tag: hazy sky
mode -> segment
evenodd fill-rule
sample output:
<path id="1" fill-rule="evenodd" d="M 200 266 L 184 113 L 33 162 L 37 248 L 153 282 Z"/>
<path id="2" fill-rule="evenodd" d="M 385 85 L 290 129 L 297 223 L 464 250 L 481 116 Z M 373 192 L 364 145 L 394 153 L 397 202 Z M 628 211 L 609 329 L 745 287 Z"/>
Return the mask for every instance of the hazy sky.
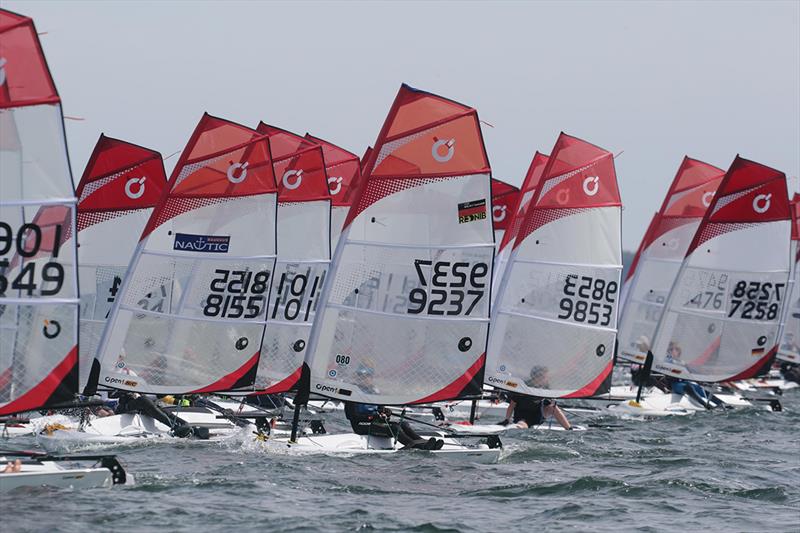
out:
<path id="1" fill-rule="evenodd" d="M 440 3 L 292 2 L 29 2 L 2 0 L 3 7 L 34 18 L 67 115 L 85 119 L 67 122 L 68 141 L 76 183 L 100 132 L 162 151 L 164 157 L 182 148 L 203 111 L 253 126 L 260 120 L 300 133 L 308 131 L 360 154 L 374 141 L 401 81 L 477 107 L 481 119 L 494 125 L 484 130 L 494 176 L 519 185 L 535 150 L 549 152 L 561 130 L 623 155 L 615 161 L 624 203 L 623 238 L 626 249 L 635 249 L 653 212 L 657 209 L 684 153 L 726 169 L 737 153 L 796 176 L 800 175 L 800 2 L 458 2 Z M 178 158 L 167 160 L 168 171 Z"/>

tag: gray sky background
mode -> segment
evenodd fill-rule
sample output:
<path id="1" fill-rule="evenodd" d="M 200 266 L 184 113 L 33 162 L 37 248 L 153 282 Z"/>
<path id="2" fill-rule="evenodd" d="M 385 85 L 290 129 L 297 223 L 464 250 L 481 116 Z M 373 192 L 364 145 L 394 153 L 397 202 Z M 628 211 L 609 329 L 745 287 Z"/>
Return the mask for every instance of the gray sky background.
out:
<path id="1" fill-rule="evenodd" d="M 4 0 L 2 7 L 34 17 L 54 77 L 67 114 L 85 119 L 66 122 L 68 141 L 76 183 L 100 132 L 162 151 L 164 157 L 182 148 L 203 111 L 253 126 L 260 120 L 300 133 L 308 131 L 360 154 L 374 141 L 401 81 L 471 105 L 495 128 L 483 127 L 494 175 L 518 186 L 536 149 L 549 152 L 561 130 L 623 155 L 615 161 L 624 203 L 623 240 L 626 249 L 635 249 L 685 153 L 726 169 L 737 153 L 796 176 L 800 175 L 800 2 L 530 2 L 482 3 L 148 2 L 28 2 Z M 168 172 L 178 158 L 167 160 Z"/>

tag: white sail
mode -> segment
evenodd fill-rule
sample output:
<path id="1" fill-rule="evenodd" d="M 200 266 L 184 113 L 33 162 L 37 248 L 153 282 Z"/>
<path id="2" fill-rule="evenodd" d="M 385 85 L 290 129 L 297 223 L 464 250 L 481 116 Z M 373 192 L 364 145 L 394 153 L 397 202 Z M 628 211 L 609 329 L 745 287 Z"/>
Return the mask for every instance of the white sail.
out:
<path id="1" fill-rule="evenodd" d="M 262 123 L 256 131 L 269 136 L 275 174 L 278 178 L 278 206 L 277 219 L 278 237 L 277 258 L 268 314 L 269 322 L 264 335 L 255 386 L 256 391 L 267 393 L 287 392 L 296 386 L 299 379 L 311 328 L 316 314 L 317 304 L 330 263 L 331 215 L 331 199 L 322 148 L 304 138 Z"/>
<path id="2" fill-rule="evenodd" d="M 781 310 L 786 294 L 789 271 L 790 210 L 784 174 L 768 167 L 737 157 L 726 174 L 691 243 L 668 298 L 653 339 L 654 371 L 676 377 L 703 382 L 729 381 L 753 377 L 770 365 L 776 354 Z"/>
<path id="3" fill-rule="evenodd" d="M 157 394 L 210 392 L 253 387 L 266 320 L 276 253 L 276 187 L 267 137 L 253 130 L 206 114 L 202 117 L 144 231 L 109 318 L 98 353 L 101 361 L 100 386 Z"/>
<path id="4" fill-rule="evenodd" d="M 490 172 L 475 109 L 405 86 L 400 90 L 366 166 L 356 202 L 350 212 L 335 255 L 312 334 L 307 361 L 310 372 L 310 391 L 330 397 L 370 403 L 403 404 L 441 400 L 479 394 L 489 322 L 489 295 L 494 247 L 491 220 Z"/>
<path id="5" fill-rule="evenodd" d="M 99 366 L 93 367 L 101 335 L 139 238 L 167 183 L 161 155 L 157 152 L 129 143 L 101 135 L 90 158 L 77 189 L 78 203 L 79 280 L 81 289 L 79 369 L 79 390 L 94 393 L 96 382 L 88 388 L 91 369 L 96 381 L 99 371 Z"/>
<path id="6" fill-rule="evenodd" d="M 700 161 L 685 157 L 654 220 L 653 225 L 643 240 L 632 277 L 629 282 L 625 283 L 619 330 L 619 356 L 623 359 L 639 362 L 644 362 L 652 338 L 669 294 L 686 253 L 724 175 L 724 171 Z"/>
<path id="7" fill-rule="evenodd" d="M 548 397 L 579 397 L 595 395 L 611 372 L 616 331 L 618 293 L 621 270 L 621 206 L 612 153 L 562 133 L 553 149 L 514 242 L 514 248 L 502 280 L 493 317 L 488 351 L 485 383 L 506 390 L 528 395 Z"/>
<path id="8" fill-rule="evenodd" d="M 33 22 L 29 18 L 0 9 L 0 199 L 0 362 L 0 416 L 35 409 L 72 399 L 77 391 L 78 331 L 78 292 L 75 242 L 64 242 L 76 218 L 76 200 L 67 153 L 60 100 L 46 63 Z"/>

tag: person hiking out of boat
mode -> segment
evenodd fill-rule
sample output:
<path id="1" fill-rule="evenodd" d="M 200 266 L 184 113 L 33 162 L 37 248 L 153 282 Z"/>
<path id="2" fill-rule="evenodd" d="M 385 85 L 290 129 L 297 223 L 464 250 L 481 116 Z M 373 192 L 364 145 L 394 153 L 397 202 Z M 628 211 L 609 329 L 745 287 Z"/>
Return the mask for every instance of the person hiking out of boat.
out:
<path id="1" fill-rule="evenodd" d="M 548 418 L 554 418 L 565 430 L 572 430 L 571 425 L 563 412 L 557 405 L 555 400 L 508 392 L 509 406 L 506 411 L 505 418 L 500 425 L 508 425 L 512 421 L 520 430 L 540 425 Z M 541 366 L 534 366 L 530 373 L 530 378 L 525 381 L 526 385 L 537 388 L 549 388 L 547 369 Z"/>
<path id="2" fill-rule="evenodd" d="M 724 402 L 712 393 L 709 393 L 698 384 L 694 382 L 673 378 L 671 385 L 671 393 L 681 396 L 687 395 L 701 405 L 709 409 L 719 407 L 724 407 Z"/>
<path id="3" fill-rule="evenodd" d="M 174 414 L 169 414 L 161 407 L 147 397 L 134 392 L 119 391 L 115 393 L 118 397 L 119 401 L 115 410 L 115 414 L 141 413 L 154 419 L 171 428 L 172 434 L 180 438 L 191 436 L 194 429 L 183 420 Z"/>
<path id="4" fill-rule="evenodd" d="M 379 405 L 354 402 L 345 402 L 344 412 L 355 434 L 362 435 L 395 438 L 406 448 L 413 448 L 429 450 L 437 450 L 443 448 L 444 440 L 433 438 L 425 439 L 421 436 L 405 421 L 398 422 L 391 420 L 392 412 L 387 408 Z M 378 394 L 377 389 L 374 384 L 374 369 L 370 366 L 362 363 L 356 372 L 356 384 L 364 392 L 370 394 Z"/>

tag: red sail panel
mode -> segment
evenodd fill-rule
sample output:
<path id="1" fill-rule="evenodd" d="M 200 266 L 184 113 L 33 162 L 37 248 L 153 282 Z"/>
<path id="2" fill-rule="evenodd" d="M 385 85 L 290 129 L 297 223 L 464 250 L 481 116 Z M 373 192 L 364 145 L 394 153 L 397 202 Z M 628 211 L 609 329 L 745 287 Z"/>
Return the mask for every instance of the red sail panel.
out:
<path id="1" fill-rule="evenodd" d="M 521 187 L 520 188 L 520 193 L 517 197 L 518 201 L 511 214 L 512 218 L 509 224 L 510 230 L 505 233 L 498 249 L 501 253 L 505 248 L 514 241 L 524 220 L 525 213 L 533 197 L 533 195 L 545 168 L 548 160 L 548 156 L 537 151 L 534 155 Z"/>
<path id="2" fill-rule="evenodd" d="M 34 24 L 30 18 L 0 9 L 0 108 L 16 107 L 60 102 L 59 97 L 40 44 Z"/>
<path id="3" fill-rule="evenodd" d="M 517 206 L 520 189 L 514 186 L 494 178 L 491 180 L 492 200 L 492 216 L 495 231 L 507 231 L 512 217 L 512 210 L 516 204 Z"/>
<path id="4" fill-rule="evenodd" d="M 361 175 L 360 161 L 358 156 L 322 139 L 306 134 L 305 139 L 319 145 L 322 149 L 332 202 L 333 206 L 348 206 L 352 205 L 354 186 L 358 185 Z"/>

